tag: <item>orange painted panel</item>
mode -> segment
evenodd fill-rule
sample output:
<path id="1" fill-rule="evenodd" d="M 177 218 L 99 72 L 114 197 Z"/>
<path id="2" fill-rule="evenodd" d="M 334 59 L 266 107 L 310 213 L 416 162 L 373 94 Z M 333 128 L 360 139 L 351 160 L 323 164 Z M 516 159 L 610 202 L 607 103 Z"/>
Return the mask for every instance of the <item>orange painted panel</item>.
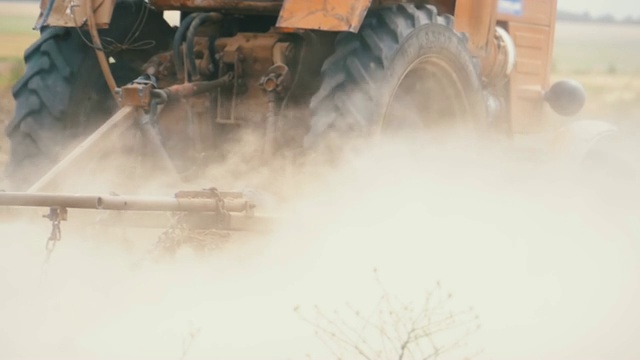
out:
<path id="1" fill-rule="evenodd" d="M 512 129 L 517 133 L 540 132 L 542 125 L 541 121 L 543 113 L 543 92 L 547 89 L 549 80 L 549 66 L 550 28 L 537 25 L 510 23 L 510 29 L 511 35 L 516 45 L 517 53 L 516 66 L 511 81 Z"/>
<path id="2" fill-rule="evenodd" d="M 512 74 L 510 84 L 511 123 L 514 133 L 532 133 L 544 131 L 544 118 L 545 104 L 543 98 L 544 91 L 548 89 L 554 39 L 557 0 L 501 0 L 499 1 L 516 6 L 502 8 L 510 11 L 498 11 L 498 20 L 504 22 L 516 46 L 516 66 Z"/>
<path id="3" fill-rule="evenodd" d="M 466 33 L 469 37 L 469 47 L 471 52 L 477 56 L 482 56 L 486 55 L 489 41 L 493 39 L 496 20 L 496 16 L 497 0 L 457 0 L 455 11 L 455 27 L 457 31 Z"/>
<path id="4" fill-rule="evenodd" d="M 347 31 L 356 32 L 358 31 L 373 0 L 355 0 L 351 1 L 339 0 L 285 0 L 281 10 L 277 25 L 278 27 L 291 28 L 311 29 L 329 31 Z"/>

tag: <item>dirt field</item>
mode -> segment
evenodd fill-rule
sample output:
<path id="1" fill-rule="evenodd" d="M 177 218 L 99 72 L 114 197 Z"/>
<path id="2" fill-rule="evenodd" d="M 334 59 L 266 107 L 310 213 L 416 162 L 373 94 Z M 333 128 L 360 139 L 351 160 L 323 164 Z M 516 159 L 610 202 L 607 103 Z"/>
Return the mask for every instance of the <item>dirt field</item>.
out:
<path id="1" fill-rule="evenodd" d="M 338 357 L 346 359 L 508 359 L 633 360 L 640 358 L 640 310 L 637 306 L 640 265 L 639 188 L 599 179 L 597 173 L 559 174 L 556 168 L 535 167 L 515 160 L 505 153 L 494 154 L 492 146 L 480 150 L 465 143 L 442 149 L 426 143 L 415 149 L 396 143 L 383 143 L 348 158 L 342 165 L 295 176 L 296 198 L 284 207 L 285 220 L 276 221 L 274 232 L 239 240 L 206 258 L 186 252 L 166 264 L 140 260 L 157 238 L 119 227 L 86 229 L 78 212 L 70 211 L 70 221 L 63 223 L 63 238 L 45 272 L 41 272 L 44 242 L 52 228 L 40 215 L 0 224 L 0 359 L 329 359 Z M 640 73 L 633 47 L 640 36 L 640 28 L 559 23 L 554 79 L 573 77 L 586 85 L 590 100 L 580 118 L 595 118 L 618 122 L 640 119 Z M 14 112 L 10 87 L 21 71 L 21 53 L 37 35 L 30 30 L 38 8 L 34 4 L 0 3 L 0 120 L 5 123 Z M 299 313 L 307 317 L 353 339 L 330 352 L 318 338 L 322 330 L 301 321 Z M 437 324 L 422 340 L 424 348 L 404 353 L 403 339 L 411 339 L 415 323 Z M 474 316 L 448 330 L 452 315 L 467 311 Z M 444 345 L 463 336 L 457 353 L 441 353 Z M 0 140 L 0 167 L 6 158 L 7 145 Z M 155 179 L 145 179 L 145 186 L 152 187 Z"/>
<path id="2" fill-rule="evenodd" d="M 38 3 L 26 2 L 27 3 L 4 2 L 0 2 L 0 41 L 0 59 L 5 60 L 7 59 L 20 58 L 25 49 L 38 37 L 38 33 L 32 29 L 39 12 L 39 8 Z"/>
<path id="3" fill-rule="evenodd" d="M 566 78 L 573 78 L 578 80 L 586 87 L 588 94 L 588 102 L 582 114 L 584 117 L 614 120 L 619 119 L 640 119 L 640 52 L 640 48 L 635 45 L 640 37 L 640 26 L 607 24 L 590 24 L 566 22 L 558 23 L 555 45 L 553 69 L 555 79 Z"/>

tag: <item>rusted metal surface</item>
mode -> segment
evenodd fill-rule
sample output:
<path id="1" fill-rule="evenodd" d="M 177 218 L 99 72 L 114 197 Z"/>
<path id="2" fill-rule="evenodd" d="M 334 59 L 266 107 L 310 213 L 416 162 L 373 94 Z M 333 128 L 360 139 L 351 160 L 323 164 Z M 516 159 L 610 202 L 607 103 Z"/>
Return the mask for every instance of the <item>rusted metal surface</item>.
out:
<path id="1" fill-rule="evenodd" d="M 228 73 L 228 74 L 219 79 L 211 81 L 194 82 L 174 85 L 168 88 L 160 90 L 155 90 L 154 93 L 159 92 L 165 92 L 170 100 L 186 98 L 206 93 L 228 85 L 233 81 L 233 73 Z"/>
<path id="2" fill-rule="evenodd" d="M 27 192 L 31 193 L 49 190 L 62 175 L 69 172 L 85 159 L 90 158 L 103 149 L 108 142 L 104 140 L 120 135 L 134 124 L 135 117 L 138 110 L 132 107 L 125 107 L 120 110 L 96 131 L 85 140 L 36 183 L 29 188 Z"/>
<path id="3" fill-rule="evenodd" d="M 44 25 L 50 26 L 71 27 L 80 27 L 85 26 L 84 19 L 87 19 L 88 13 L 84 3 L 92 0 L 41 0 L 40 5 L 41 13 L 36 23 L 39 23 L 49 4 L 49 1 L 55 1 L 48 17 Z M 111 20 L 115 4 L 115 0 L 93 0 L 93 10 L 95 21 L 97 28 L 107 28 Z"/>
<path id="4" fill-rule="evenodd" d="M 169 100 L 176 100 L 183 99 L 207 93 L 228 85 L 232 82 L 234 74 L 230 73 L 217 80 L 185 83 L 173 85 L 163 89 L 154 89 L 153 85 L 149 83 L 140 83 L 134 82 L 120 88 L 116 89 L 121 105 L 145 109 L 148 109 L 153 98 L 158 99 L 162 104 Z"/>
<path id="5" fill-rule="evenodd" d="M 277 22 L 277 27 L 292 28 L 309 29 L 331 31 L 345 31 L 358 32 L 361 25 L 368 10 L 372 3 L 372 0 L 354 0 L 350 1 L 338 0 L 285 0 Z"/>
<path id="6" fill-rule="evenodd" d="M 122 87 L 116 90 L 116 92 L 119 97 L 121 106 L 128 106 L 137 107 L 145 109 L 149 108 L 152 98 L 152 94 L 153 86 L 150 84 L 145 84 L 133 83 Z"/>
<path id="7" fill-rule="evenodd" d="M 144 73 L 155 77 L 159 82 L 168 77 L 175 74 L 175 65 L 173 61 L 173 52 L 171 51 L 161 53 L 157 54 L 150 58 L 143 66 Z M 159 84 L 160 87 L 164 87 L 162 86 Z"/>
<path id="8" fill-rule="evenodd" d="M 261 80 L 273 65 L 273 50 L 277 43 L 287 35 L 271 32 L 266 34 L 241 33 L 233 37 L 219 39 L 215 44 L 216 51 L 219 56 L 219 62 L 218 66 L 221 74 L 233 73 L 234 78 L 232 87 L 227 91 L 219 91 L 217 98 L 218 103 L 216 117 L 217 123 L 227 123 L 231 124 L 244 123 L 262 124 L 268 109 L 267 98 L 259 85 Z"/>
<path id="9" fill-rule="evenodd" d="M 239 0 L 149 0 L 149 3 L 155 8 L 161 10 L 175 10 L 198 11 L 217 11 L 234 13 L 257 14 L 269 14 L 274 15 L 278 14 L 282 5 L 282 0 L 278 1 L 270 0 L 251 0 L 247 1 Z"/>

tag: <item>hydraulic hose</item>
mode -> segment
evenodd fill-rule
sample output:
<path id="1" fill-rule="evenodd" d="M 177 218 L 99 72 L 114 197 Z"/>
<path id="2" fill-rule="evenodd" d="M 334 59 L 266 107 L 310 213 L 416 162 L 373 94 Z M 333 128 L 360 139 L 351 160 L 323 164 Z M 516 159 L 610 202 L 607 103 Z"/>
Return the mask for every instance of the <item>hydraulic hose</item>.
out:
<path id="1" fill-rule="evenodd" d="M 174 37 L 173 44 L 172 43 L 173 51 L 173 58 L 176 70 L 178 77 L 180 77 L 184 70 L 183 58 L 180 55 L 180 46 L 190 26 L 195 18 L 200 15 L 203 15 L 203 13 L 192 13 L 185 18 L 181 23 Z"/>
<path id="2" fill-rule="evenodd" d="M 187 56 L 189 69 L 189 73 L 193 74 L 193 79 L 195 80 L 199 79 L 199 71 L 196 65 L 194 50 L 195 44 L 194 40 L 196 31 L 198 27 L 207 22 L 214 23 L 220 22 L 223 18 L 221 14 L 217 13 L 207 13 L 198 15 L 195 20 L 191 23 L 187 32 L 186 45 L 186 50 Z"/>

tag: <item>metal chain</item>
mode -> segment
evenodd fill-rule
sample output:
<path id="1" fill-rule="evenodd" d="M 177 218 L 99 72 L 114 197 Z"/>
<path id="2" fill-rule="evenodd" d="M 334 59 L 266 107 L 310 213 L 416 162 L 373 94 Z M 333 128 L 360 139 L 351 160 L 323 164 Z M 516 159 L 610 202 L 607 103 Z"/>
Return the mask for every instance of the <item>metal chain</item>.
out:
<path id="1" fill-rule="evenodd" d="M 45 257 L 41 266 L 40 275 L 40 284 L 42 284 L 45 278 L 47 266 L 54 251 L 58 243 L 62 238 L 61 222 L 67 220 L 67 209 L 63 207 L 51 207 L 48 214 L 42 216 L 51 221 L 51 232 L 45 243 L 45 248 L 46 252 Z"/>
<path id="2" fill-rule="evenodd" d="M 51 221 L 51 225 L 52 225 L 50 234 L 45 244 L 46 255 L 45 257 L 44 264 L 47 264 L 52 254 L 55 249 L 58 242 L 62 239 L 61 222 L 62 221 L 66 220 L 67 214 L 67 209 L 58 207 L 51 207 L 47 215 L 43 215 L 43 217 Z"/>
<path id="3" fill-rule="evenodd" d="M 226 243 L 230 236 L 229 232 L 210 229 L 205 230 L 195 229 L 191 229 L 186 222 L 186 218 L 187 214 L 175 214 L 171 226 L 160 235 L 153 248 L 153 252 L 173 256 L 181 248 L 187 246 L 198 249 L 202 253 L 207 253 L 218 249 Z"/>

